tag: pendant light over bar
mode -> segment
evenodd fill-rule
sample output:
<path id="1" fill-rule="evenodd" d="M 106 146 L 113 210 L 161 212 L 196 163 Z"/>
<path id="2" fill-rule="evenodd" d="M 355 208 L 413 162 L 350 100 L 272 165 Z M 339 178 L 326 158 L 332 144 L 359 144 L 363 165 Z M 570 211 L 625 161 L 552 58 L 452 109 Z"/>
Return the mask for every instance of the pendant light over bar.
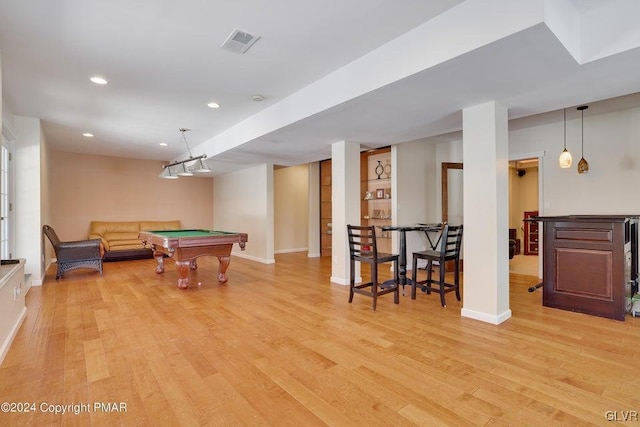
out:
<path id="1" fill-rule="evenodd" d="M 572 161 L 572 157 L 569 151 L 567 150 L 566 145 L 566 109 L 567 108 L 563 109 L 564 123 L 564 149 L 561 154 L 559 158 L 559 166 L 562 168 L 567 168 L 571 167 Z"/>
<path id="2" fill-rule="evenodd" d="M 581 154 L 581 158 L 577 166 L 577 170 L 579 174 L 587 173 L 589 170 L 589 166 L 588 162 L 584 159 L 584 110 L 588 109 L 588 106 L 581 106 L 576 108 L 581 112 L 581 149 L 582 153 Z"/>
<path id="3" fill-rule="evenodd" d="M 158 176 L 167 179 L 176 179 L 180 176 L 193 176 L 193 172 L 200 173 L 204 173 L 211 172 L 211 170 L 203 160 L 207 158 L 206 154 L 194 157 L 192 154 L 185 135 L 191 129 L 181 128 L 179 130 L 181 134 L 189 155 L 188 159 L 177 161 L 164 165 L 163 166 L 163 172 Z M 189 166 L 185 165 L 190 162 L 196 162 Z"/>

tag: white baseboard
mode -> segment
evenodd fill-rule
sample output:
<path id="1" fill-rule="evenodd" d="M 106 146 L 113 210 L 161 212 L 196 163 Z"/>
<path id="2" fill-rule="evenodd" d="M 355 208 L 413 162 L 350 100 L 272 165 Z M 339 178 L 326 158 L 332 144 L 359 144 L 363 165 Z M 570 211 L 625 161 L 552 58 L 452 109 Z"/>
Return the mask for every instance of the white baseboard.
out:
<path id="1" fill-rule="evenodd" d="M 22 312 L 16 322 L 12 328 L 10 333 L 2 344 L 0 348 L 0 365 L 1 365 L 16 335 L 26 316 L 27 310 L 25 306 Z"/>
<path id="2" fill-rule="evenodd" d="M 319 253 L 310 253 L 306 256 L 308 256 L 308 258 L 317 258 L 321 257 L 321 254 Z"/>
<path id="3" fill-rule="evenodd" d="M 507 310 L 497 315 L 481 312 L 480 312 L 464 308 L 461 311 L 461 316 L 470 318 L 492 324 L 497 325 L 511 318 L 512 313 L 510 309 Z"/>
<path id="4" fill-rule="evenodd" d="M 235 252 L 231 254 L 231 255 L 257 262 L 265 264 L 271 264 L 275 263 L 275 259 L 268 259 L 260 258 L 240 253 L 235 253 Z"/>
<path id="5" fill-rule="evenodd" d="M 308 248 L 292 248 L 290 249 L 275 250 L 274 253 L 275 254 L 294 253 L 300 252 L 304 252 L 308 251 Z"/>
<path id="6" fill-rule="evenodd" d="M 347 280 L 341 278 L 337 278 L 332 276 L 330 279 L 331 283 L 334 283 L 340 285 L 349 285 L 349 281 L 345 281 Z"/>
<path id="7" fill-rule="evenodd" d="M 349 279 L 337 278 L 333 276 L 330 278 L 330 282 L 335 284 L 348 286 L 350 285 L 350 281 Z M 355 281 L 356 285 L 362 283 L 362 277 L 356 277 Z"/>

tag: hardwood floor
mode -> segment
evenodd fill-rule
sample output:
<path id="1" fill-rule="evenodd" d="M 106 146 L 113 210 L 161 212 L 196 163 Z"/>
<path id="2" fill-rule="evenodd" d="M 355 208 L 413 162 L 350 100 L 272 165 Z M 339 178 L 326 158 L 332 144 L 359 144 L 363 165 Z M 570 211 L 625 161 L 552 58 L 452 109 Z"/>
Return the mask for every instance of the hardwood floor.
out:
<path id="1" fill-rule="evenodd" d="M 305 253 L 278 255 L 276 265 L 264 265 L 233 257 L 228 271 L 229 283 L 219 286 L 215 280 L 217 259 L 201 258 L 191 280 L 203 284 L 184 291 L 177 289 L 177 273 L 171 260 L 164 275 L 154 274 L 155 260 L 106 263 L 102 277 L 91 271 L 74 271 L 57 282 L 53 265 L 42 287 L 33 287 L 27 295 L 28 315 L 0 370 L 0 394 L 4 402 L 35 403 L 35 411 L 27 413 L 0 413 L 0 425 L 213 425 L 342 426 L 463 425 L 496 426 L 604 425 L 613 418 L 638 426 L 640 371 L 640 318 L 627 317 L 625 323 L 541 306 L 541 291 L 527 293 L 527 288 L 538 281 L 534 277 L 511 274 L 511 319 L 497 327 L 459 316 L 462 305 L 447 293 L 447 308 L 441 308 L 438 294 L 421 294 L 411 301 L 408 289 L 396 306 L 391 295 L 382 296 L 374 313 L 370 299 L 358 294 L 348 305 L 348 287 L 330 284 L 330 259 L 308 259 Z M 55 405 L 79 412 L 54 415 Z M 93 404 L 115 404 L 96 409 Z"/>

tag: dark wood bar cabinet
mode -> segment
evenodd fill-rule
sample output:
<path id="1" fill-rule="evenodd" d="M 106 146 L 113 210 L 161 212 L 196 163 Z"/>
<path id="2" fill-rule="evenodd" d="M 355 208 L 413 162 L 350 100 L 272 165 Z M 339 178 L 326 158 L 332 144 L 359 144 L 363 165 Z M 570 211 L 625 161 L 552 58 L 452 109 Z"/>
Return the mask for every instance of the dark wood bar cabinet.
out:
<path id="1" fill-rule="evenodd" d="M 543 223 L 543 306 L 579 312 L 623 321 L 626 313 L 631 309 L 631 297 L 637 292 L 638 282 L 638 215 L 570 215 L 566 216 L 539 216 L 530 219 Z"/>

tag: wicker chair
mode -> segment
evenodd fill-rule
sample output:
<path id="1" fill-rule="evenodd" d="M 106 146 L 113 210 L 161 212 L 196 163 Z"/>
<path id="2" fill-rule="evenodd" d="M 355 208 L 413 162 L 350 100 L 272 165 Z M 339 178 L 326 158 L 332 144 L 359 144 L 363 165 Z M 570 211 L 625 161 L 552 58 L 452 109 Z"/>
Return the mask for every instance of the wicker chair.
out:
<path id="1" fill-rule="evenodd" d="M 43 233 L 48 237 L 55 251 L 57 262 L 57 266 L 56 281 L 67 271 L 82 268 L 96 269 L 102 276 L 102 252 L 99 239 L 65 242 L 61 242 L 54 230 L 49 225 L 44 225 L 42 229 Z"/>

